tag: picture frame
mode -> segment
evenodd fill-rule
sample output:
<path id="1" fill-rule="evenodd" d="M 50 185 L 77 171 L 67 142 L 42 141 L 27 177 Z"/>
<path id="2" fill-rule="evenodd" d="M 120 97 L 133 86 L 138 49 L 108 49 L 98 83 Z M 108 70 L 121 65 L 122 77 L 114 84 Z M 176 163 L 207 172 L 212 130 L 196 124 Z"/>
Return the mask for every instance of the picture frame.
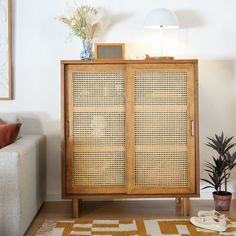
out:
<path id="1" fill-rule="evenodd" d="M 1 0 L 0 3 L 0 100 L 11 100 L 12 98 L 12 0 Z"/>
<path id="2" fill-rule="evenodd" d="M 125 60 L 125 44 L 123 43 L 96 43 L 95 46 L 95 59 L 98 60 Z"/>

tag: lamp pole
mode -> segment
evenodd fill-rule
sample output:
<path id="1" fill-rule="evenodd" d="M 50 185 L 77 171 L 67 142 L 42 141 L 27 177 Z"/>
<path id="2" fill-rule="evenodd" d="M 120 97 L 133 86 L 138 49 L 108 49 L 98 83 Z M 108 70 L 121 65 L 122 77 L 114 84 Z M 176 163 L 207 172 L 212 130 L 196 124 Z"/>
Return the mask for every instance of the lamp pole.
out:
<path id="1" fill-rule="evenodd" d="M 165 55 L 164 54 L 163 45 L 163 26 L 161 26 L 160 29 L 160 42 L 161 56 Z"/>

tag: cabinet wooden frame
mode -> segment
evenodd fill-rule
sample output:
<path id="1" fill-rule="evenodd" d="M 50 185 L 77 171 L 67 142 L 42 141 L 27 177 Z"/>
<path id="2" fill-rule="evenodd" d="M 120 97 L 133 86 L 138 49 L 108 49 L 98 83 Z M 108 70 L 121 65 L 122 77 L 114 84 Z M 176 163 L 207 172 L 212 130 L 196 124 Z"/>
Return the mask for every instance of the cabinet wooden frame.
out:
<path id="1" fill-rule="evenodd" d="M 62 163 L 62 197 L 69 199 L 98 198 L 139 198 L 143 197 L 147 198 L 160 197 L 181 197 L 186 198 L 199 196 L 199 154 L 198 147 L 199 143 L 198 138 L 198 94 L 197 65 L 197 60 L 155 60 L 151 61 L 139 60 L 114 61 L 108 60 L 94 61 L 61 61 L 62 85 L 62 123 L 61 128 L 62 132 L 61 137 L 62 153 L 61 157 Z M 133 74 L 134 70 L 143 69 L 161 69 L 166 68 L 171 69 L 180 68 L 188 73 L 188 103 L 187 107 L 188 113 L 188 150 L 190 157 L 191 164 L 188 168 L 190 179 L 189 185 L 186 189 L 180 188 L 156 188 L 138 187 L 134 185 L 134 154 L 135 150 L 134 135 L 134 78 Z M 93 188 L 89 187 L 83 187 L 80 191 L 72 188 L 71 183 L 73 177 L 71 173 L 72 163 L 71 144 L 72 146 L 72 128 L 71 123 L 66 122 L 72 119 L 71 114 L 71 97 L 67 95 L 72 93 L 72 88 L 69 80 L 71 71 L 86 71 L 87 69 L 95 71 L 105 71 L 124 70 L 125 74 L 125 90 L 126 102 L 125 107 L 116 108 L 125 112 L 126 122 L 125 130 L 126 134 L 126 147 L 123 148 L 126 150 L 126 186 L 121 188 L 115 187 L 103 188 L 94 186 Z"/>

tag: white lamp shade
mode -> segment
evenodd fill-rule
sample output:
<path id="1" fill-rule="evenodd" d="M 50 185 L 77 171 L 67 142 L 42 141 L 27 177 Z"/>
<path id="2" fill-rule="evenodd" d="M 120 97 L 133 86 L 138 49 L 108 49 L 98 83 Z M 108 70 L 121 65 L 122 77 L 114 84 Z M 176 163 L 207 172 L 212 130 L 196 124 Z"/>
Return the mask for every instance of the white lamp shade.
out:
<path id="1" fill-rule="evenodd" d="M 174 29 L 179 28 L 179 24 L 178 19 L 174 12 L 164 8 L 159 8 L 151 11 L 147 16 L 144 23 L 144 28 L 149 29 Z"/>

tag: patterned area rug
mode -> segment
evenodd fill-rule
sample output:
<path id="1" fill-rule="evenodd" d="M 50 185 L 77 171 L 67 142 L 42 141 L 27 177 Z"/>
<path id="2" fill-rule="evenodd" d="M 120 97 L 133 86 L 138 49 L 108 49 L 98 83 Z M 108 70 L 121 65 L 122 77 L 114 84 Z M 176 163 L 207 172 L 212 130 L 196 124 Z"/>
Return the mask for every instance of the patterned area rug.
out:
<path id="1" fill-rule="evenodd" d="M 201 229 L 196 227 L 191 224 L 189 220 L 166 220 L 156 219 L 154 220 L 82 220 L 62 221 L 54 222 L 50 221 L 46 221 L 38 231 L 36 235 L 37 236 L 94 236 L 92 235 L 99 236 L 190 236 L 188 235 L 197 236 L 216 236 L 221 235 L 236 236 L 236 219 L 229 219 L 228 224 L 227 231 L 220 234 L 216 232 Z"/>

